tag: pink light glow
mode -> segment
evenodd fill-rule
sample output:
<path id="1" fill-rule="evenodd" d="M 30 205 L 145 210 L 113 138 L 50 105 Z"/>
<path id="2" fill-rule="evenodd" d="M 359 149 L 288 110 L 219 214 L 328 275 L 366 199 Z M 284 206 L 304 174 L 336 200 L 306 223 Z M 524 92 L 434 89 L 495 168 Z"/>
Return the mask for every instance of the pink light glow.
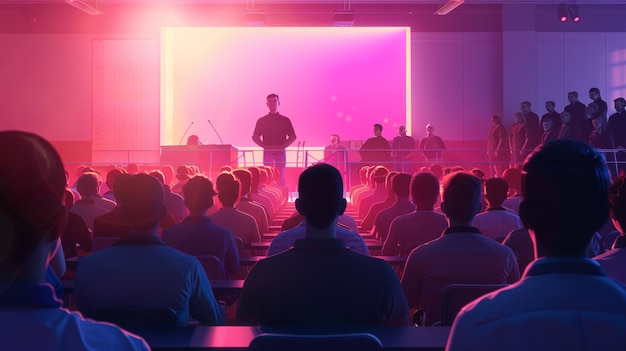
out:
<path id="1" fill-rule="evenodd" d="M 204 144 L 220 143 L 207 120 L 211 120 L 225 143 L 243 147 L 254 146 L 251 137 L 256 120 L 267 113 L 265 98 L 269 93 L 276 93 L 281 97 L 279 111 L 291 119 L 299 139 L 309 145 L 327 145 L 329 134 L 338 133 L 343 140 L 363 140 L 372 136 L 372 124 L 382 122 L 387 138 L 397 134 L 393 127 L 401 124 L 410 125 L 410 106 L 409 29 L 405 27 L 379 28 L 182 28 L 163 28 L 161 50 L 162 84 L 161 145 L 177 144 L 188 126 L 194 122 L 187 135 L 196 133 Z"/>

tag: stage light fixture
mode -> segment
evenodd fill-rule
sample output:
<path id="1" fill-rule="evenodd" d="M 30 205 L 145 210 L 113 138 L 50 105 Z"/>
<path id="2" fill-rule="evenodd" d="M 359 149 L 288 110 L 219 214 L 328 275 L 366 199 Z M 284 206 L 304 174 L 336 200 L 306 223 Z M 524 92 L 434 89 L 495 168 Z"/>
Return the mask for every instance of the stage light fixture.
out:
<path id="1" fill-rule="evenodd" d="M 74 7 L 90 15 L 98 15 L 103 14 L 97 8 L 97 2 L 96 0 L 95 7 L 89 4 L 83 0 L 65 0 L 65 3 Z"/>
<path id="2" fill-rule="evenodd" d="M 562 4 L 558 4 L 557 9 L 557 14 L 559 18 L 560 22 L 566 22 L 568 17 L 567 5 L 564 3 L 560 3 Z"/>
<path id="3" fill-rule="evenodd" d="M 578 10 L 578 5 L 573 1 L 569 3 L 569 4 L 567 7 L 569 14 L 570 19 L 575 23 L 576 23 L 580 21 L 580 18 Z"/>
<path id="4" fill-rule="evenodd" d="M 436 10 L 434 14 L 439 15 L 446 15 L 464 3 L 464 0 L 449 0 L 443 5 L 438 9 Z"/>

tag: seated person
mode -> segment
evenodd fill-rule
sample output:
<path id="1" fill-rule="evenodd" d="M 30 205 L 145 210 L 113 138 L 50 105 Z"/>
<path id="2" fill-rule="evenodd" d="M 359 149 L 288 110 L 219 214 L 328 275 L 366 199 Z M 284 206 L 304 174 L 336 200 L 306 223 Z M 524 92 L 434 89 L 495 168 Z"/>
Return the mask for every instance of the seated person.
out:
<path id="1" fill-rule="evenodd" d="M 597 262 L 587 258 L 587 247 L 593 235 L 605 222 L 609 213 L 608 193 L 610 178 L 603 156 L 584 143 L 567 139 L 560 139 L 545 143 L 528 156 L 523 168 L 523 201 L 520 207 L 520 217 L 534 239 L 535 249 L 539 258 L 530 264 L 519 282 L 511 286 L 486 295 L 470 303 L 461 310 L 452 327 L 446 350 L 506 349 L 530 350 L 623 350 L 626 332 L 626 288 L 620 283 L 607 277 Z"/>
<path id="2" fill-rule="evenodd" d="M 507 209 L 502 206 L 503 202 L 507 199 L 508 186 L 507 182 L 501 178 L 491 178 L 486 180 L 484 186 L 485 194 L 485 198 L 488 206 L 487 211 L 477 214 L 473 222 L 473 226 L 479 229 L 482 234 L 490 238 L 501 242 L 511 231 L 522 228 L 522 223 L 518 216 L 511 210 Z M 548 119 L 545 121 L 552 121 Z"/>
<path id="3" fill-rule="evenodd" d="M 343 197 L 343 185 L 341 175 L 337 169 L 327 164 L 317 164 L 304 170 L 298 181 L 299 198 L 294 202 L 299 212 L 305 216 L 305 238 L 296 241 L 293 249 L 261 260 L 253 267 L 246 279 L 237 309 L 237 322 L 242 324 L 331 326 L 344 325 L 408 325 L 408 307 L 396 274 L 389 264 L 381 260 L 360 254 L 347 249 L 344 242 L 336 237 L 336 219 L 345 209 L 346 201 Z"/>
<path id="4" fill-rule="evenodd" d="M 129 235 L 121 238 L 117 243 L 104 249 L 81 258 L 75 273 L 75 286 L 77 307 L 87 317 L 93 317 L 100 309 L 113 308 L 125 308 L 148 309 L 169 308 L 177 312 L 177 326 L 187 326 L 191 316 L 200 323 L 206 325 L 225 324 L 224 310 L 214 297 L 208 278 L 200 262 L 194 257 L 183 253 L 164 244 L 157 236 L 159 223 L 167 211 L 163 203 L 163 187 L 156 179 L 146 174 L 131 175 L 125 182 L 126 194 L 119 207 L 121 218 L 125 219 L 129 230 Z"/>
<path id="5" fill-rule="evenodd" d="M 515 256 L 512 250 L 481 234 L 477 228 L 471 226 L 473 220 L 480 207 L 481 182 L 479 178 L 469 173 L 459 171 L 451 173 L 443 179 L 441 209 L 448 218 L 450 226 L 446 229 L 441 237 L 421 245 L 411 252 L 407 259 L 402 278 L 402 284 L 411 308 L 422 309 L 424 318 L 422 324 L 431 325 L 441 320 L 442 292 L 450 284 L 504 284 L 516 282 L 519 278 L 519 271 Z"/>
<path id="6" fill-rule="evenodd" d="M 237 245 L 234 237 L 230 230 L 214 223 L 207 215 L 208 209 L 212 207 L 215 194 L 212 182 L 203 176 L 196 176 L 185 184 L 183 189 L 185 204 L 189 210 L 190 215 L 177 225 L 164 229 L 162 236 L 163 241 L 167 245 L 194 256 L 212 255 L 220 259 L 222 270 L 220 278 L 227 279 L 239 270 L 239 255 Z"/>
<path id="7" fill-rule="evenodd" d="M 62 162 L 56 150 L 44 139 L 34 134 L 16 131 L 1 131 L 0 136 L 0 149 L 5 151 L 0 154 L 0 225 L 0 247 L 7 249 L 0 259 L 0 337 L 2 350 L 49 350 L 53 349 L 86 350 L 149 350 L 148 345 L 139 337 L 126 332 L 113 325 L 85 319 L 78 313 L 62 308 L 60 300 L 56 298 L 52 286 L 46 282 L 46 276 L 55 278 L 49 264 L 59 249 L 59 239 L 65 224 L 65 209 L 64 204 L 65 174 Z M 32 206 L 34 200 L 38 206 Z"/>
<path id="8" fill-rule="evenodd" d="M 293 247 L 296 240 L 305 238 L 306 226 L 306 222 L 301 214 L 297 216 L 298 217 L 302 217 L 300 223 L 296 226 L 281 232 L 273 238 L 268 249 L 267 256 L 271 256 L 286 251 L 292 247 Z M 336 230 L 336 237 L 343 240 L 347 247 L 352 250 L 365 255 L 370 255 L 369 250 L 362 236 L 358 233 L 343 227 L 338 223 Z M 295 216 L 291 218 L 296 218 Z"/>
<path id="9" fill-rule="evenodd" d="M 416 211 L 415 210 L 415 206 L 409 199 L 411 176 L 406 173 L 398 173 L 392 180 L 392 185 L 391 190 L 395 196 L 395 200 L 391 207 L 385 209 L 379 212 L 375 219 L 374 229 L 371 233 L 383 242 L 386 240 L 390 226 L 393 220 L 402 215 Z"/>
<path id="10" fill-rule="evenodd" d="M 435 175 L 429 172 L 416 173 L 411 180 L 410 189 L 410 193 L 412 200 L 416 207 L 414 212 L 396 218 L 391 224 L 388 236 L 384 243 L 382 251 L 382 255 L 396 255 L 407 256 L 416 247 L 422 244 L 438 238 L 448 226 L 445 216 L 434 211 L 434 205 L 437 201 L 439 197 L 439 180 Z"/>
<path id="11" fill-rule="evenodd" d="M 219 175 L 216 180 L 217 195 L 223 207 L 208 217 L 216 224 L 229 229 L 235 237 L 239 237 L 246 243 L 260 242 L 261 238 L 256 221 L 251 215 L 240 211 L 235 207 L 235 203 L 238 199 L 240 195 L 240 183 L 232 173 L 227 172 Z"/>
<path id="12" fill-rule="evenodd" d="M 610 217 L 615 227 L 620 234 L 615 241 L 611 250 L 594 258 L 597 261 L 608 276 L 626 285 L 626 250 L 622 250 L 626 245 L 626 235 L 624 229 L 626 229 L 626 174 L 620 174 L 613 182 L 609 191 Z"/>

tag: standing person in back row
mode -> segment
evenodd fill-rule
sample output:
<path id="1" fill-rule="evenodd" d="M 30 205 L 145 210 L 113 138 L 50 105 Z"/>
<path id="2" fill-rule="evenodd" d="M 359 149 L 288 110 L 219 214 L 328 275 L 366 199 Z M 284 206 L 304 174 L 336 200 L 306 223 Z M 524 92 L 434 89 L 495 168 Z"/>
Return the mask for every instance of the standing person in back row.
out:
<path id="1" fill-rule="evenodd" d="M 263 161 L 264 165 L 276 167 L 280 174 L 279 184 L 285 186 L 286 148 L 296 140 L 296 134 L 289 118 L 280 114 L 277 109 L 280 105 L 279 95 L 275 94 L 269 94 L 266 99 L 266 104 L 269 109 L 269 113 L 258 119 L 251 139 L 258 145 L 264 149 Z"/>

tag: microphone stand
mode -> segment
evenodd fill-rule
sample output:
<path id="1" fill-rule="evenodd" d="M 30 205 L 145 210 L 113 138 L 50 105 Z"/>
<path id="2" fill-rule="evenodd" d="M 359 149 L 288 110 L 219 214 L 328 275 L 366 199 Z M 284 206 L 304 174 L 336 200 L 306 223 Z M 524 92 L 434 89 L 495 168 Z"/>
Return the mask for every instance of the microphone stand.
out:
<path id="1" fill-rule="evenodd" d="M 179 142 L 179 145 L 182 145 L 182 141 L 183 141 L 185 135 L 186 135 L 190 128 L 193 124 L 194 122 L 192 121 L 184 132 Z"/>
<path id="2" fill-rule="evenodd" d="M 211 126 L 218 138 L 221 144 L 224 145 L 224 144 L 221 137 L 220 136 L 218 132 L 210 120 L 208 120 L 208 122 Z"/>

